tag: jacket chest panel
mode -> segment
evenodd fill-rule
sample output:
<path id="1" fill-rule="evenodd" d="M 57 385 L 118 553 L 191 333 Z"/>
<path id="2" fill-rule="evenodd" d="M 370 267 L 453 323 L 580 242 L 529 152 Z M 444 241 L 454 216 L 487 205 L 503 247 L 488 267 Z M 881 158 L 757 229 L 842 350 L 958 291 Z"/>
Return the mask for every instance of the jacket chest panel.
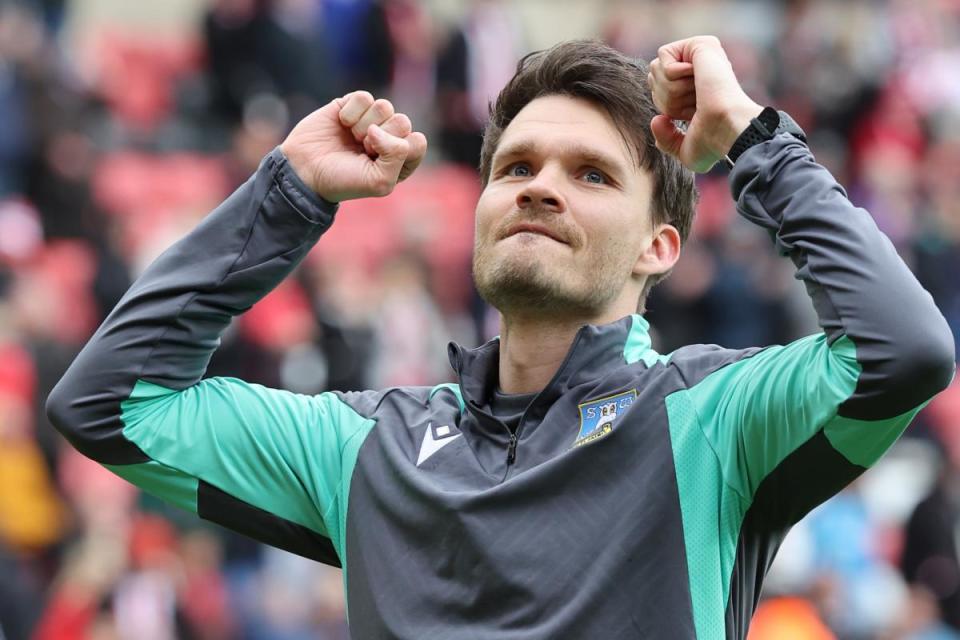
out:
<path id="1" fill-rule="evenodd" d="M 434 607 L 461 620 L 475 618 L 480 610 L 491 616 L 540 616 L 547 610 L 583 608 L 584 616 L 592 607 L 622 605 L 623 597 L 656 603 L 668 593 L 673 600 L 681 599 L 685 583 L 667 580 L 684 561 L 679 507 L 665 407 L 656 390 L 641 391 L 618 412 L 611 431 L 603 437 L 575 446 L 584 402 L 630 391 L 620 388 L 596 389 L 556 402 L 534 434 L 518 448 L 518 472 L 496 482 L 477 463 L 463 435 L 417 467 L 411 447 L 423 434 L 422 426 L 405 440 L 381 437 L 365 444 L 360 468 L 351 488 L 350 519 L 364 526 L 350 526 L 350 576 L 367 571 L 381 583 L 397 581 L 381 612 L 402 619 L 423 606 Z M 542 446 L 543 461 L 535 462 L 532 450 L 562 428 L 562 446 Z M 404 576 L 430 576 L 415 584 L 403 583 Z M 364 589 L 365 580 L 350 578 L 351 589 Z M 576 412 L 560 421 L 553 412 Z M 654 557 L 644 551 L 652 547 L 663 550 Z"/>

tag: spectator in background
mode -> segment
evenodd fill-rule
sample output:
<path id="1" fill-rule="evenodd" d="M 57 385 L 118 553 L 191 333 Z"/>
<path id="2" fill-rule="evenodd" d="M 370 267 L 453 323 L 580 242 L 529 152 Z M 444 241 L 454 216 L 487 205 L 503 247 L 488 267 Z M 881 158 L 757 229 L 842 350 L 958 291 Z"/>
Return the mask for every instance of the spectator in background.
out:
<path id="1" fill-rule="evenodd" d="M 12 638 L 26 637 L 42 607 L 41 584 L 38 574 L 50 549 L 60 541 L 65 531 L 65 511 L 34 436 L 33 393 L 36 382 L 29 354 L 15 343 L 5 340 L 0 308 L 0 633 Z"/>
<path id="2" fill-rule="evenodd" d="M 204 20 L 204 34 L 209 62 L 209 76 L 214 96 L 214 106 L 226 121 L 237 122 L 241 119 L 245 105 L 256 96 L 264 94 L 281 96 L 288 104 L 294 121 L 337 94 L 337 83 L 332 73 L 323 39 L 316 37 L 316 4 L 310 0 L 215 0 Z"/>
<path id="3" fill-rule="evenodd" d="M 488 105 L 514 73 L 521 48 L 521 36 L 515 13 L 499 0 L 470 0 L 470 7 L 463 25 L 454 29 L 438 57 L 437 78 L 437 123 L 440 148 L 450 161 L 476 167 L 479 163 L 482 131 L 488 115 Z"/>
<path id="4" fill-rule="evenodd" d="M 960 345 L 960 276 L 960 215 L 960 133 L 956 138 L 937 142 L 928 151 L 921 174 L 925 189 L 925 216 L 914 239 L 913 251 L 916 257 L 915 268 L 918 278 L 931 293 L 953 329 L 955 341 Z M 960 346 L 958 346 L 958 359 L 960 359 Z"/>
<path id="5" fill-rule="evenodd" d="M 47 465 L 33 435 L 32 396 L 23 397 L 0 386 L 0 544 L 28 556 L 37 556 L 60 541 L 65 531 L 65 511 L 53 484 Z"/>
<path id="6" fill-rule="evenodd" d="M 449 378 L 446 350 L 448 332 L 436 304 L 430 294 L 428 286 L 428 272 L 421 257 L 409 253 L 400 255 L 384 264 L 375 280 L 381 287 L 373 319 L 377 340 L 370 383 L 376 388 L 409 385 L 425 385 Z"/>
<path id="7" fill-rule="evenodd" d="M 340 82 L 337 95 L 345 92 L 349 87 L 363 86 L 376 93 L 381 93 L 389 86 L 393 64 L 393 50 L 383 0 L 320 0 L 319 20 L 321 24 L 321 38 L 330 48 L 333 63 L 331 67 L 340 73 Z"/>
<path id="8" fill-rule="evenodd" d="M 416 122 L 430 122 L 435 99 L 436 71 L 436 37 L 433 20 L 427 8 L 417 0 L 386 0 L 383 6 L 392 54 L 389 91 L 393 101 Z"/>
<path id="9" fill-rule="evenodd" d="M 943 465 L 937 481 L 931 491 L 915 509 L 907 524 L 901 564 L 905 579 L 916 589 L 921 591 L 914 596 L 920 604 L 939 610 L 942 620 L 953 628 L 960 638 L 960 387 L 955 385 L 932 405 L 930 412 L 937 433 L 941 436 L 944 447 Z M 935 614 L 929 617 L 936 620 Z"/>
<path id="10" fill-rule="evenodd" d="M 36 16 L 25 8 L 11 3 L 3 3 L 0 7 L 0 112 L 3 116 L 3 125 L 0 129 L 0 199 L 22 190 L 30 142 L 29 92 L 26 75 L 27 65 L 42 56 L 45 35 Z"/>
<path id="11" fill-rule="evenodd" d="M 42 608 L 44 601 L 42 584 L 33 571 L 25 570 L 20 555 L 9 549 L 0 540 L 0 575 L 5 576 L 0 582 L 0 639 L 27 638 L 33 628 Z"/>

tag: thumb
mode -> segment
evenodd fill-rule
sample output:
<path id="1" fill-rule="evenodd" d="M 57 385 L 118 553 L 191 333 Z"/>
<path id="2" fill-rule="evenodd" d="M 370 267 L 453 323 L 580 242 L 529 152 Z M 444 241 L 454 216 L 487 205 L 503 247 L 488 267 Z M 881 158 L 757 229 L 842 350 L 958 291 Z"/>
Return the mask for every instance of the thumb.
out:
<path id="1" fill-rule="evenodd" d="M 368 136 L 372 150 L 377 154 L 375 165 L 381 177 L 385 182 L 389 182 L 391 188 L 397 181 L 410 150 L 409 142 L 405 139 L 394 136 L 388 133 L 378 125 L 372 124 L 368 130 Z"/>
<path id="2" fill-rule="evenodd" d="M 685 134 L 680 130 L 668 116 L 660 114 L 654 117 L 651 122 L 650 127 L 656 143 L 657 148 L 674 156 L 679 157 L 681 147 L 684 141 Z"/>

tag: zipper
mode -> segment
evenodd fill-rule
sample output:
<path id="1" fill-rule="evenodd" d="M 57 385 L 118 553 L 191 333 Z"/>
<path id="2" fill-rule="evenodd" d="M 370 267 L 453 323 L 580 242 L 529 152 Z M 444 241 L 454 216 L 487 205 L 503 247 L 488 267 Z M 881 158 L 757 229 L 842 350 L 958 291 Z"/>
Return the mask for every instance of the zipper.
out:
<path id="1" fill-rule="evenodd" d="M 516 433 L 511 433 L 509 442 L 507 450 L 507 458 L 506 462 L 508 466 L 513 464 L 516 459 L 516 452 L 518 440 Z"/>
<path id="2" fill-rule="evenodd" d="M 519 436 L 522 430 L 530 407 L 528 407 L 521 417 L 515 433 L 511 431 L 507 448 L 506 464 L 507 468 L 502 479 L 506 480 L 509 473 L 509 469 L 516 461 L 516 453 L 518 445 Z M 571 361 L 584 334 L 585 327 L 581 327 L 577 332 L 567 354 L 548 384 L 540 392 L 553 386 Z M 455 368 L 460 388 L 464 389 L 462 364 L 463 360 L 462 353 L 458 347 L 455 352 Z M 466 404 L 473 413 L 487 416 L 480 409 L 475 401 L 468 398 Z M 536 402 L 539 394 L 531 401 L 531 406 Z"/>
<path id="3" fill-rule="evenodd" d="M 506 463 L 508 467 L 504 475 L 504 481 L 509 473 L 509 467 L 515 463 L 516 459 L 516 452 L 520 433 L 524 425 L 527 413 L 530 407 L 528 406 L 521 417 L 520 421 L 515 432 L 511 432 L 507 450 L 507 456 Z M 575 336 L 566 356 L 552 377 L 550 381 L 544 388 L 545 389 L 553 385 L 571 360 L 584 332 L 584 328 L 580 328 Z M 539 395 L 534 398 L 530 406 L 532 406 Z"/>

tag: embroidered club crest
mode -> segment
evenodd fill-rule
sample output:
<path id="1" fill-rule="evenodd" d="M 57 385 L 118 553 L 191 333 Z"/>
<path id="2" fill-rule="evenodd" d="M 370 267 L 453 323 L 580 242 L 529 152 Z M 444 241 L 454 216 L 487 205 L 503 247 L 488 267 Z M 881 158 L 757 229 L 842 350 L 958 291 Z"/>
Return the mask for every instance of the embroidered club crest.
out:
<path id="1" fill-rule="evenodd" d="M 595 441 L 611 433 L 616 422 L 632 404 L 636 397 L 636 389 L 615 395 L 579 404 L 580 420 L 580 431 L 573 445 L 575 447 Z"/>

